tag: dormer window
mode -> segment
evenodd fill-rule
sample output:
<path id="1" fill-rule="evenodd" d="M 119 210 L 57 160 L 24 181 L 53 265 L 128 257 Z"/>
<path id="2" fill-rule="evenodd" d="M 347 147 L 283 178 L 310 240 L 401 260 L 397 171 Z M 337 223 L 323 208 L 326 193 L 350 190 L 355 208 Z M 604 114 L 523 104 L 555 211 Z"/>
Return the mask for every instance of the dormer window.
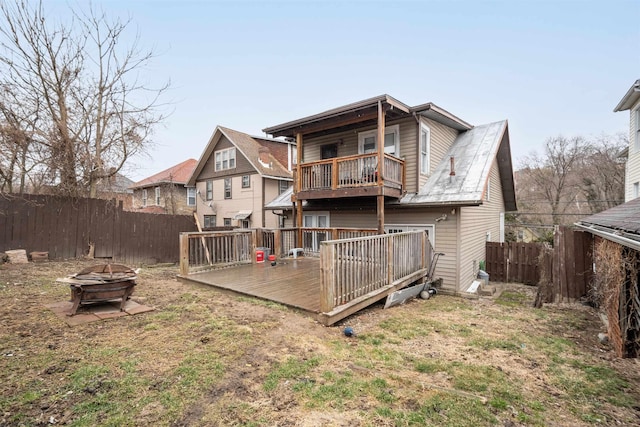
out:
<path id="1" fill-rule="evenodd" d="M 230 148 L 218 151 L 215 152 L 215 171 L 221 171 L 235 168 L 236 153 L 235 147 Z"/>

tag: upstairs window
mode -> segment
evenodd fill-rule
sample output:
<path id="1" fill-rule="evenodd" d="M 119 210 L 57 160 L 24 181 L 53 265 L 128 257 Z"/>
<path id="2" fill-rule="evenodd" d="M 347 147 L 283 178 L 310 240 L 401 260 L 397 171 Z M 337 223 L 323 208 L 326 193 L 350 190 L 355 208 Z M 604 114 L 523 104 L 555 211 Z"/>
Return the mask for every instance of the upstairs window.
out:
<path id="1" fill-rule="evenodd" d="M 193 187 L 188 187 L 187 190 L 187 206 L 195 206 L 196 204 L 196 189 Z"/>
<path id="2" fill-rule="evenodd" d="M 279 182 L 279 194 L 281 194 L 287 191 L 290 185 L 290 183 L 289 181 L 281 180 Z"/>
<path id="3" fill-rule="evenodd" d="M 213 200 L 213 181 L 211 180 L 207 180 L 206 183 L 206 197 L 205 197 L 207 201 Z"/>
<path id="4" fill-rule="evenodd" d="M 246 175 L 242 176 L 242 188 L 250 188 L 250 177 L 249 175 Z"/>
<path id="5" fill-rule="evenodd" d="M 639 107 L 634 111 L 635 119 L 635 131 L 633 136 L 635 139 L 634 143 L 634 147 L 636 151 L 640 151 L 640 107 Z"/>
<path id="6" fill-rule="evenodd" d="M 430 129 L 426 125 L 422 124 L 421 126 L 420 139 L 420 173 L 423 175 L 429 175 L 430 171 Z"/>
<path id="7" fill-rule="evenodd" d="M 147 189 L 143 189 L 142 192 L 142 206 L 145 207 L 147 206 L 147 200 L 148 196 Z"/>
<path id="8" fill-rule="evenodd" d="M 384 152 L 395 156 L 399 156 L 399 125 L 385 127 Z M 377 152 L 377 129 L 372 129 L 374 130 L 358 133 L 359 149 L 359 153 L 364 154 Z"/>
<path id="9" fill-rule="evenodd" d="M 234 147 L 218 151 L 215 154 L 215 171 L 219 171 L 231 169 L 235 168 L 236 152 Z"/>
<path id="10" fill-rule="evenodd" d="M 227 199 L 231 199 L 232 197 L 232 183 L 231 178 L 225 178 L 224 181 L 224 198 Z"/>
<path id="11" fill-rule="evenodd" d="M 155 204 L 158 206 L 160 206 L 160 202 L 161 202 L 160 198 L 161 196 L 160 187 L 156 187 L 155 190 Z"/>
<path id="12" fill-rule="evenodd" d="M 204 215 L 204 228 L 212 228 L 216 226 L 216 215 Z"/>

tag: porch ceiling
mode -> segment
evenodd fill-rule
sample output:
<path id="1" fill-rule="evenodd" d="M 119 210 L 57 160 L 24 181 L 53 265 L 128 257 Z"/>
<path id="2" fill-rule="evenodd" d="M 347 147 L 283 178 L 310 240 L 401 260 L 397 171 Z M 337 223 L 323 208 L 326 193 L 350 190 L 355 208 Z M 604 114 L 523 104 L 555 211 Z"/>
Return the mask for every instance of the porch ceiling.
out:
<path id="1" fill-rule="evenodd" d="M 309 136 L 316 136 L 329 131 L 334 132 L 362 126 L 371 123 L 376 123 L 378 102 L 382 103 L 387 121 L 410 115 L 411 108 L 386 94 L 380 96 L 350 104 L 300 119 L 263 129 L 264 132 L 274 136 L 294 137 L 299 133 Z"/>

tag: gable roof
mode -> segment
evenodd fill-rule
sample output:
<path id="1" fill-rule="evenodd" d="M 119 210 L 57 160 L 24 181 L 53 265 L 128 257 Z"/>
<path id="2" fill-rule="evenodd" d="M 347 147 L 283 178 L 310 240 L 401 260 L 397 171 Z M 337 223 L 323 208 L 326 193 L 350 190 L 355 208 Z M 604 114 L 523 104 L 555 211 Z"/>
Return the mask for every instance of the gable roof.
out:
<path id="1" fill-rule="evenodd" d="M 628 110 L 633 107 L 640 98 L 640 79 L 637 79 L 632 85 L 615 108 L 614 107 L 614 112 L 616 112 Z"/>
<path id="2" fill-rule="evenodd" d="M 287 169 L 286 165 L 282 165 L 278 159 L 271 153 L 269 153 L 269 162 L 266 164 L 260 161 L 259 157 L 260 148 L 264 146 L 261 142 L 279 143 L 284 144 L 286 142 L 260 137 L 253 137 L 247 134 L 228 128 L 217 126 L 212 135 L 189 179 L 188 178 L 187 186 L 194 186 L 197 178 L 206 164 L 213 154 L 216 146 L 222 136 L 225 136 L 247 160 L 251 165 L 261 176 L 275 178 L 292 179 L 292 173 Z"/>
<path id="3" fill-rule="evenodd" d="M 640 197 L 625 203 L 601 212 L 584 218 L 575 224 L 579 227 L 602 237 L 635 249 L 640 251 Z"/>
<path id="4" fill-rule="evenodd" d="M 194 159 L 189 159 L 178 164 L 144 179 L 135 183 L 130 188 L 134 189 L 152 186 L 159 184 L 179 184 L 186 185 L 188 180 L 192 173 L 196 165 L 197 161 Z"/>
<path id="5" fill-rule="evenodd" d="M 418 193 L 405 195 L 400 201 L 400 205 L 431 205 L 435 206 L 444 204 L 471 205 L 478 205 L 483 203 L 485 189 L 493 162 L 497 159 L 502 184 L 505 207 L 506 211 L 516 211 L 515 190 L 511 160 L 507 120 L 474 127 L 474 128 L 459 135 L 451 146 L 446 154 Z M 451 177 L 451 158 L 453 158 L 453 164 L 455 175 Z"/>
<path id="6" fill-rule="evenodd" d="M 423 104 L 415 107 L 411 107 L 386 94 L 352 103 L 316 114 L 263 129 L 265 133 L 275 136 L 295 137 L 297 133 L 309 135 L 320 134 L 329 130 L 340 129 L 344 130 L 356 126 L 361 126 L 377 122 L 377 113 L 378 103 L 382 104 L 387 116 L 387 121 L 419 114 L 446 125 L 460 131 L 471 129 L 471 125 L 432 103 Z"/>

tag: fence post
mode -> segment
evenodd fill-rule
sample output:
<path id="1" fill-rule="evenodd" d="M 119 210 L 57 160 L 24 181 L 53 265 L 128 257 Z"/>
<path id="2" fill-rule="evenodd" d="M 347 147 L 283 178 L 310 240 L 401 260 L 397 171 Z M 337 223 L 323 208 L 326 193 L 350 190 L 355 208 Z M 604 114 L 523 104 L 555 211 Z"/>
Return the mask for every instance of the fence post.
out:
<path id="1" fill-rule="evenodd" d="M 394 259 L 393 254 L 393 249 L 394 237 L 393 239 L 394 234 L 386 234 L 387 242 L 387 259 L 388 263 L 387 268 L 387 285 L 392 283 L 394 275 L 393 268 L 394 263 L 393 262 Z M 382 237 L 385 238 L 385 236 Z"/>
<path id="2" fill-rule="evenodd" d="M 321 293 L 320 298 L 320 311 L 324 313 L 330 312 L 335 306 L 335 297 L 334 293 L 335 277 L 334 273 L 335 259 L 335 245 L 322 242 L 320 246 L 320 258 L 321 278 L 320 289 Z"/>
<path id="3" fill-rule="evenodd" d="M 189 274 L 189 234 L 184 232 L 179 234 L 180 258 L 180 274 L 185 276 Z"/>

